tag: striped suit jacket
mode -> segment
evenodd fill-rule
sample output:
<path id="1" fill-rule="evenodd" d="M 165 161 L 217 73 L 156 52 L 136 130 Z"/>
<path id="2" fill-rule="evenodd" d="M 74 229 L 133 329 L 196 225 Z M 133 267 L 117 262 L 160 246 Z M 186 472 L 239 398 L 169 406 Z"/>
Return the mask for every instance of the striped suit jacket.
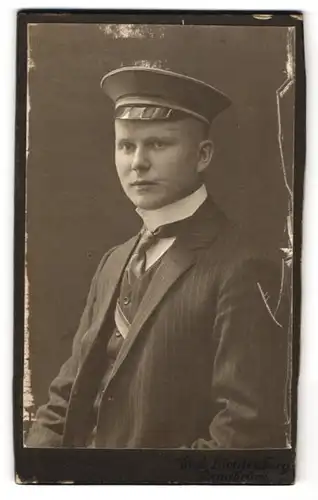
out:
<path id="1" fill-rule="evenodd" d="M 279 274 L 271 262 L 259 255 L 209 198 L 189 220 L 187 231 L 180 234 L 164 256 L 143 298 L 128 335 L 111 370 L 111 375 L 102 396 L 97 423 L 96 448 L 266 448 L 286 446 L 287 414 L 286 402 L 287 372 L 287 342 L 285 325 L 276 319 L 274 312 L 278 291 Z M 108 252 L 103 258 L 93 279 L 84 312 L 74 340 L 72 354 L 50 386 L 49 402 L 39 409 L 27 441 L 29 447 L 88 447 L 92 427 L 93 403 L 108 361 L 105 355 L 107 342 L 113 330 L 114 307 L 123 270 L 136 244 L 136 237 Z"/>

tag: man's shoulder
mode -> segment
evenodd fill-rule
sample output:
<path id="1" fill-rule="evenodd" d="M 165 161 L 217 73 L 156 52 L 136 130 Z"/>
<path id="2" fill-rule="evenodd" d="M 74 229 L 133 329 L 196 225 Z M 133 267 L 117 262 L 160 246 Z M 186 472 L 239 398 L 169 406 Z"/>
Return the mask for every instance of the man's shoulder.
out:
<path id="1" fill-rule="evenodd" d="M 205 266 L 212 268 L 222 283 L 233 282 L 233 279 L 236 283 L 257 282 L 266 283 L 266 286 L 277 288 L 281 280 L 282 255 L 278 246 L 273 245 L 264 247 L 254 233 L 240 225 L 221 213 L 220 220 L 222 220 L 216 241 L 213 241 L 206 250 L 206 255 L 208 263 L 205 260 Z"/>
<path id="2" fill-rule="evenodd" d="M 256 235 L 234 223 L 229 222 L 224 229 L 223 233 L 220 237 L 218 255 L 218 273 L 223 283 L 236 283 L 237 286 L 243 287 L 249 283 L 252 285 L 256 283 L 265 290 L 271 290 L 271 296 L 276 296 L 279 290 L 283 263 L 282 259 L 282 255 L 278 246 L 266 247 L 262 246 L 258 240 Z"/>
<path id="3" fill-rule="evenodd" d="M 278 244 L 276 245 L 273 243 L 266 245 L 262 244 L 257 234 L 243 226 L 226 217 L 225 216 L 217 243 L 221 256 L 224 261 L 230 261 L 234 263 L 239 263 L 248 260 L 253 260 L 266 261 L 274 263 L 280 263 L 282 255 Z"/>
<path id="4" fill-rule="evenodd" d="M 198 233 L 200 240 L 209 242 L 207 246 L 211 248 L 211 256 L 217 254 L 221 260 L 227 261 L 239 261 L 251 258 L 272 260 L 276 259 L 278 253 L 274 245 L 262 245 L 258 234 L 252 231 L 246 226 L 240 223 L 223 211 L 221 207 L 209 196 L 201 209 L 198 210 L 197 215 L 193 218 L 193 222 L 189 237 L 197 238 Z M 202 238 L 199 234 L 202 233 Z"/>

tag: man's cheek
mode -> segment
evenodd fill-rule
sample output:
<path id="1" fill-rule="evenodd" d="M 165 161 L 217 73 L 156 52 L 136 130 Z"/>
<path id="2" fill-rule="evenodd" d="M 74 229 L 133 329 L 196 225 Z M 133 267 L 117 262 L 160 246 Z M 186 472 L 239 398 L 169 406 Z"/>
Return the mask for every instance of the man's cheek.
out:
<path id="1" fill-rule="evenodd" d="M 128 172 L 129 174 L 130 168 L 130 163 L 128 158 L 126 158 L 122 155 L 116 155 L 115 161 L 116 167 L 117 172 L 120 177 L 127 175 Z"/>

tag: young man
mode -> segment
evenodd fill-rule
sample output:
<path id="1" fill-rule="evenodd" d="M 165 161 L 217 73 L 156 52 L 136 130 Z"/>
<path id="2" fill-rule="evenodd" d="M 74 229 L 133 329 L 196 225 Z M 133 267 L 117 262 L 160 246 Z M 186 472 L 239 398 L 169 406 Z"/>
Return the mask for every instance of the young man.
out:
<path id="1" fill-rule="evenodd" d="M 115 163 L 122 188 L 135 207 L 143 222 L 139 235 L 106 252 L 93 279 L 86 306 L 74 341 L 72 354 L 51 386 L 49 402 L 39 409 L 27 442 L 27 446 L 62 447 L 137 448 L 269 448 L 286 446 L 286 425 L 287 345 L 285 325 L 275 318 L 279 276 L 270 262 L 258 255 L 207 194 L 202 175 L 212 159 L 213 148 L 207 132 L 211 121 L 231 104 L 229 99 L 213 87 L 189 77 L 157 69 L 129 67 L 110 72 L 102 80 L 101 87 L 115 103 Z"/>

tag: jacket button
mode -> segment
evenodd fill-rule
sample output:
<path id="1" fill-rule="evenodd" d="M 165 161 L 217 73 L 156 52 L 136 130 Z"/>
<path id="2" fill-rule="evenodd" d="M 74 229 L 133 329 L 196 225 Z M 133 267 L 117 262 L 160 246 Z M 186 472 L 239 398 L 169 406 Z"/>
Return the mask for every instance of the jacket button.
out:
<path id="1" fill-rule="evenodd" d="M 108 401 L 113 401 L 114 398 L 111 396 L 109 396 L 108 399 Z"/>
<path id="2" fill-rule="evenodd" d="M 123 300 L 124 305 L 126 305 L 127 306 L 130 302 L 130 298 L 127 296 L 125 296 Z"/>
<path id="3" fill-rule="evenodd" d="M 120 337 L 121 335 L 121 333 L 117 330 L 116 329 L 115 335 L 116 337 Z"/>

